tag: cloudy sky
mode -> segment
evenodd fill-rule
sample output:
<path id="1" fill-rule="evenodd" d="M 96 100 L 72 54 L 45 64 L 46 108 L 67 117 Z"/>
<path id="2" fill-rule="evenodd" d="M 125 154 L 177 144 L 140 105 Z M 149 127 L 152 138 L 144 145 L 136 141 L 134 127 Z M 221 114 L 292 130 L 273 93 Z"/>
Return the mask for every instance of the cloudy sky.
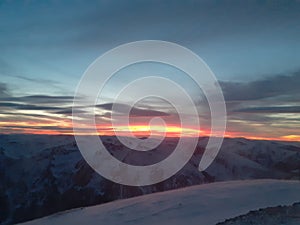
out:
<path id="1" fill-rule="evenodd" d="M 103 53 L 121 44 L 134 41 L 151 39 L 175 42 L 192 50 L 204 60 L 217 77 L 224 92 L 228 114 L 227 136 L 292 140 L 300 140 L 300 90 L 300 1 L 257 1 L 197 1 L 193 0 L 179 1 L 110 1 L 106 0 L 92 1 L 67 0 L 40 1 L 28 0 L 26 1 L 0 1 L 0 133 L 72 133 L 71 108 L 75 89 L 83 73 L 92 62 Z M 133 110 L 133 116 L 139 125 L 146 123 L 149 117 L 160 116 L 170 121 L 170 131 L 176 131 L 176 116 L 169 106 L 161 102 L 147 99 Z M 125 75 L 108 82 L 103 99 L 96 107 L 103 130 L 109 132 L 109 118 L 112 110 L 111 104 L 115 90 L 139 75 L 128 70 Z M 205 130 L 210 128 L 201 93 L 185 75 L 168 68 L 160 69 L 164 76 L 170 78 L 187 88 L 192 97 L 199 106 Z M 160 70 L 159 66 L 141 65 L 149 69 Z M 88 109 L 84 107 L 77 110 L 86 114 Z M 120 102 L 121 108 L 126 108 L 126 102 Z"/>

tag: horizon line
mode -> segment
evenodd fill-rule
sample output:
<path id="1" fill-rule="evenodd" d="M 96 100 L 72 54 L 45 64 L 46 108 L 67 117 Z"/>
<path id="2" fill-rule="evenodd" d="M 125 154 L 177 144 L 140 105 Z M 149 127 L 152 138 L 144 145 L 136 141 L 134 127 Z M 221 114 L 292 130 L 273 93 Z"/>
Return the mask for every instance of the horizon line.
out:
<path id="1" fill-rule="evenodd" d="M 236 136 L 224 135 L 223 138 L 226 139 L 238 139 L 255 140 L 260 141 L 258 140 L 267 141 L 272 141 L 291 142 L 300 142 L 300 140 L 289 139 L 285 137 L 277 138 L 264 137 L 246 136 Z M 0 133 L 0 135 L 25 135 L 44 136 L 71 136 L 75 137 L 74 133 L 43 133 L 39 132 L 41 133 Z M 117 137 L 116 135 L 106 134 L 78 134 L 76 135 L 85 136 L 89 136 L 108 137 Z M 146 135 L 133 135 L 137 138 L 141 139 L 145 138 L 145 139 L 149 137 Z M 181 138 L 180 136 L 171 136 L 166 135 L 164 138 Z M 199 135 L 198 138 L 208 138 L 211 136 L 207 135 Z M 182 138 L 190 138 L 194 137 L 196 136 L 182 136 Z M 125 136 L 130 137 L 127 135 L 122 135 L 123 137 Z M 217 137 L 219 136 L 214 136 Z"/>

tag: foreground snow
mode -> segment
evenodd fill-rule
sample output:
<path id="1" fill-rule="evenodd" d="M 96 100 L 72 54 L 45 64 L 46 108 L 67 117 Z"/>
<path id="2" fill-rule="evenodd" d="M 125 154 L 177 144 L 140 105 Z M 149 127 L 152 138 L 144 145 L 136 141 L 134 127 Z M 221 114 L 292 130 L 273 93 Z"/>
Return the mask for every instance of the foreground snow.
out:
<path id="1" fill-rule="evenodd" d="M 131 225 L 170 224 L 174 225 L 179 224 L 183 224 L 212 225 L 225 220 L 248 212 L 260 208 L 281 205 L 289 205 L 300 200 L 300 181 L 262 180 L 253 180 L 251 181 L 241 181 L 221 182 L 196 186 L 165 192 L 147 195 L 124 200 L 117 201 L 101 205 L 68 211 L 44 218 L 24 223 L 24 225 L 46 225 L 50 224 L 63 225 L 79 225 L 86 224 L 90 225 L 97 224 L 118 225 L 122 224 Z"/>

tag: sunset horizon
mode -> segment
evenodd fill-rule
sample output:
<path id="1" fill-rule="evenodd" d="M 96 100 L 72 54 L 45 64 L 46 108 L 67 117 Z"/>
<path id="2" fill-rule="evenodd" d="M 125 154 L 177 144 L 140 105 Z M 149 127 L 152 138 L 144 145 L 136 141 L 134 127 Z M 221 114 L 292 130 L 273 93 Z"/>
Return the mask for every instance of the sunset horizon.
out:
<path id="1" fill-rule="evenodd" d="M 130 225 L 182 225 L 255 225 L 300 224 L 300 0 L 88 0 L 0 0 L 0 225 Z"/>
<path id="2" fill-rule="evenodd" d="M 243 138 L 251 140 L 258 140 L 279 141 L 296 142 L 300 142 L 300 136 L 294 135 L 290 135 L 278 137 L 258 136 L 254 136 L 239 134 L 231 134 L 227 132 L 224 135 L 225 138 Z M 72 130 L 68 131 L 59 131 L 51 130 L 53 131 L 45 130 L 39 130 L 31 129 L 27 132 L 22 129 L 22 130 L 11 132 L 4 133 L 0 133 L 0 135 L 54 135 L 52 136 L 59 135 L 74 136 L 74 132 Z M 160 136 L 164 134 L 166 138 L 190 137 L 197 137 L 201 138 L 206 137 L 210 137 L 209 132 L 207 131 L 197 131 L 189 128 L 188 130 L 193 130 L 194 133 L 199 133 L 199 135 L 193 134 L 195 135 L 185 135 L 181 132 L 173 131 L 165 132 L 167 133 L 161 132 L 157 132 L 157 130 L 153 130 L 153 137 Z M 152 131 L 146 131 L 144 129 L 138 130 L 138 127 L 142 126 L 146 128 L 149 126 L 145 125 L 140 125 L 138 126 L 133 126 L 131 129 L 124 131 L 124 128 L 118 131 L 118 135 L 126 137 L 129 133 L 139 138 L 148 138 Z M 114 127 L 108 127 L 112 130 L 107 131 L 107 126 L 105 130 L 101 132 L 101 130 L 97 133 L 87 133 L 85 132 L 81 133 L 77 133 L 77 135 L 86 136 L 117 136 L 113 128 Z M 176 130 L 181 130 L 181 127 L 175 127 Z M 162 131 L 165 128 L 161 128 Z M 174 126 L 171 127 L 174 128 Z"/>
<path id="3" fill-rule="evenodd" d="M 227 112 L 227 123 L 226 128 L 227 136 L 300 141 L 299 90 L 300 78 L 298 32 L 295 28 L 297 21 L 299 3 L 265 4 L 245 3 L 247 7 L 240 3 L 233 4 L 229 9 L 225 3 L 216 4 L 212 3 L 189 2 L 182 9 L 180 1 L 172 4 L 161 3 L 162 11 L 156 11 L 155 3 L 135 3 L 134 8 L 156 15 L 156 19 L 169 22 L 156 24 L 151 18 L 136 12 L 136 25 L 131 27 L 132 19 L 127 12 L 131 10 L 127 4 L 105 3 L 84 4 L 79 1 L 73 4 L 65 2 L 5 3 L 1 4 L 3 34 L 1 38 L 2 57 L 0 59 L 0 133 L 19 133 L 72 134 L 72 108 L 77 88 L 90 65 L 107 51 L 125 43 L 140 40 L 160 40 L 172 42 L 191 50 L 203 60 L 214 74 L 223 93 Z M 198 119 L 200 123 L 200 131 L 207 133 L 211 128 L 210 107 L 202 87 L 198 87 L 188 74 L 178 68 L 162 63 L 144 61 L 130 65 L 119 70 L 106 82 L 93 105 L 78 105 L 74 111 L 85 116 L 94 116 L 98 125 L 106 127 L 111 121 L 111 115 L 118 114 L 117 126 L 123 127 L 122 115 L 130 106 L 133 97 L 139 95 L 150 87 L 156 92 L 160 91 L 167 98 L 176 99 L 181 106 L 183 117 L 191 120 Z M 148 126 L 150 118 L 159 117 L 178 128 L 180 122 L 175 108 L 164 99 L 146 98 L 136 103 L 131 110 L 134 124 Z M 126 94 L 119 96 L 119 92 L 128 84 L 150 76 L 159 76 L 181 86 L 190 97 L 199 114 L 199 118 L 193 118 L 190 111 L 191 107 L 179 92 L 172 90 L 171 86 L 162 88 L 157 85 L 157 81 L 148 81 L 141 86 L 137 85 Z M 201 81 L 206 82 L 207 77 L 203 71 L 198 74 Z M 52 18 L 51 9 L 62 13 L 56 18 Z M 256 13 L 255 19 L 259 19 L 262 23 L 253 23 L 252 12 Z M 106 74 L 99 70 L 96 77 L 103 78 Z M 182 64 L 189 66 L 192 60 L 184 59 Z M 112 10 L 112 16 L 105 13 L 106 6 Z M 134 29 L 129 32 L 123 29 L 125 25 Z M 97 26 L 101 20 L 107 21 L 104 26 Z M 181 12 L 180 17 L 173 17 L 176 11 Z M 223 14 L 223 7 L 228 8 L 228 14 Z M 120 23 L 110 18 L 121 18 Z M 181 34 L 174 35 L 179 28 Z M 127 9 L 119 12 L 119 7 Z M 219 26 L 219 21 L 223 21 L 223 26 Z M 18 31 L 9 27 L 19 27 Z M 84 93 L 76 93 L 84 98 Z M 84 26 L 82 20 L 90 26 Z M 268 25 L 268 29 L 264 28 L 263 24 Z M 105 65 L 112 65 L 113 60 Z M 204 13 L 206 8 L 210 13 Z M 131 52 L 126 56 L 131 58 Z M 116 104 L 118 109 L 113 109 Z M 68 20 L 72 17 L 74 21 Z"/>

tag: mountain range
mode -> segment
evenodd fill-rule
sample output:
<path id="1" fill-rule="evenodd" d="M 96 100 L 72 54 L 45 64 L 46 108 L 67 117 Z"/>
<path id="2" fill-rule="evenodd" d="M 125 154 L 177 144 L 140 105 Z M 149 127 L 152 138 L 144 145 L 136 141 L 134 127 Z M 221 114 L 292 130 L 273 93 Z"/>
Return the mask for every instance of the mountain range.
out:
<path id="1" fill-rule="evenodd" d="M 225 138 L 221 149 L 212 165 L 206 171 L 198 172 L 198 166 L 208 140 L 207 136 L 200 138 L 196 149 L 192 158 L 177 174 L 158 184 L 140 187 L 126 186 L 114 183 L 102 177 L 91 168 L 82 157 L 73 136 L 29 135 L 0 135 L 0 203 L 1 207 L 0 220 L 1 224 L 12 224 L 46 216 L 60 211 L 110 202 L 116 200 L 195 185 L 224 181 L 264 179 L 300 180 L 300 147 L 298 143 L 257 140 L 249 140 L 242 138 Z M 154 163 L 168 156 L 177 144 L 178 138 L 167 138 L 155 149 L 144 152 L 133 151 L 123 146 L 116 137 L 105 136 L 100 138 L 111 154 L 123 162 L 139 165 L 145 165 Z"/>

